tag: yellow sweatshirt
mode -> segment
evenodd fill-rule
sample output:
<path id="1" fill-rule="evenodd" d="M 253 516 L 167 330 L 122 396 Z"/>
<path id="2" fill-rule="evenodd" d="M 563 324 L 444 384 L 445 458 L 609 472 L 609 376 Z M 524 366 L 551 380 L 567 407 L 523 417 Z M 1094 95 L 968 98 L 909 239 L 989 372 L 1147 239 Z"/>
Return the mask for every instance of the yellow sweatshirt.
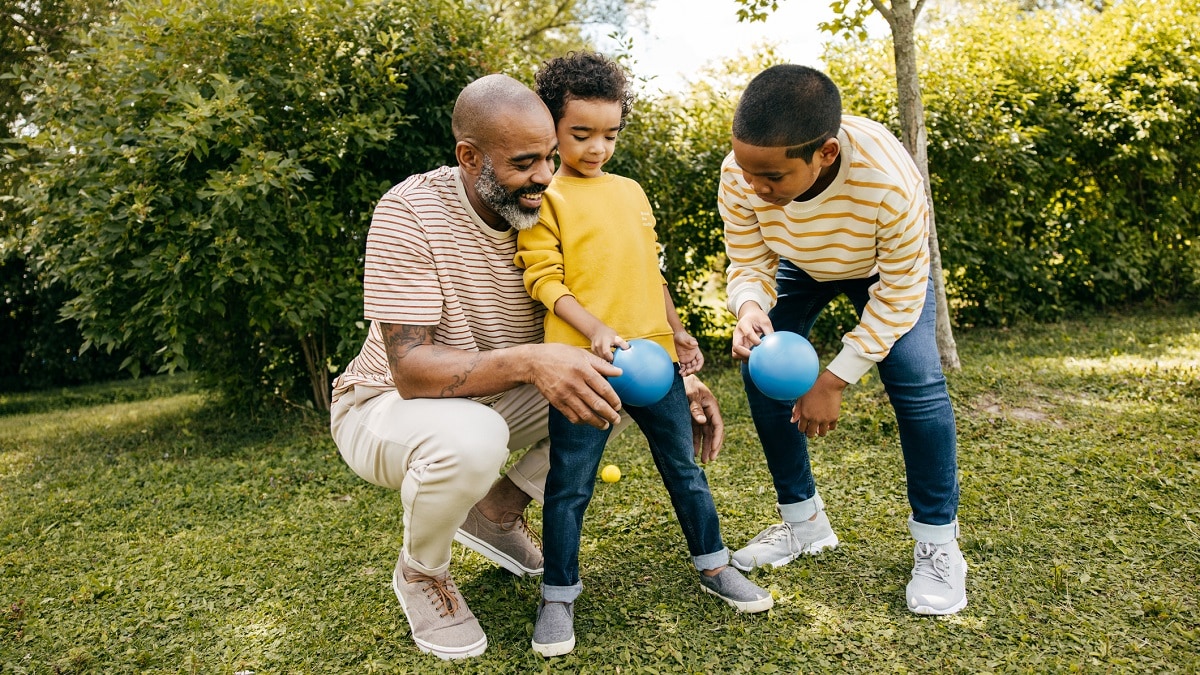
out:
<path id="1" fill-rule="evenodd" d="M 659 343 L 677 361 L 672 330 L 667 319 L 663 288 L 665 281 L 659 266 L 660 249 L 654 228 L 655 220 L 646 194 L 635 181 L 608 173 L 595 178 L 555 177 L 545 194 L 538 224 L 518 233 L 515 264 L 524 270 L 524 284 L 531 297 L 549 308 L 545 320 L 545 340 L 588 348 L 591 341 L 553 313 L 554 305 L 563 295 L 572 295 L 590 313 L 615 330 L 626 341 L 642 337 Z"/>

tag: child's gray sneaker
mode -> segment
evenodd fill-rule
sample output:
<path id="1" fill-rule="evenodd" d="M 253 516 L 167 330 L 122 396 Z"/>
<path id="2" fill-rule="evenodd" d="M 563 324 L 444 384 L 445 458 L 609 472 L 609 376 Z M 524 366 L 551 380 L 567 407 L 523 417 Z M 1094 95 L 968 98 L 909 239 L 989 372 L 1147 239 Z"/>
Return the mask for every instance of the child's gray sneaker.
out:
<path id="1" fill-rule="evenodd" d="M 709 576 L 701 572 L 700 581 L 703 589 L 708 592 L 717 596 L 741 612 L 754 613 L 765 611 L 771 608 L 774 603 L 773 598 L 769 592 L 746 579 L 742 574 L 732 567 L 726 566 L 717 575 Z"/>
<path id="2" fill-rule="evenodd" d="M 935 544 L 917 541 L 914 548 L 914 565 L 911 579 L 906 588 L 907 605 L 912 612 L 924 615 L 943 615 L 954 614 L 966 607 L 967 603 L 965 588 L 967 565 L 955 539 L 945 544 Z"/>
<path id="3" fill-rule="evenodd" d="M 838 544 L 838 539 L 831 527 L 825 512 L 822 510 L 817 512 L 815 519 L 795 523 L 783 522 L 769 526 L 752 539 L 747 545 L 733 553 L 732 564 L 740 570 L 749 571 L 759 567 L 777 568 L 787 564 L 801 555 L 815 555 L 826 549 L 834 549 Z"/>
<path id="4" fill-rule="evenodd" d="M 560 656 L 570 653 L 575 645 L 575 637 L 573 629 L 573 603 L 551 602 L 543 600 L 539 607 L 532 639 L 532 649 L 544 657 Z"/>

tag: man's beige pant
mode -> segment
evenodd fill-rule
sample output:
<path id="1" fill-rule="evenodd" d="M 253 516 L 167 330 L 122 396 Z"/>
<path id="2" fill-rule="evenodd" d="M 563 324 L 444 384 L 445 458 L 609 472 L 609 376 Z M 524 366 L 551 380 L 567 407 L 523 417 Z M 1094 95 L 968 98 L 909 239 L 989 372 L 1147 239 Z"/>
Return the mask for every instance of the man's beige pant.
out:
<path id="1" fill-rule="evenodd" d="M 505 474 L 516 486 L 542 504 L 549 465 L 548 442 L 548 403 L 533 385 L 525 385 L 509 391 L 491 406 L 461 398 L 404 400 L 395 390 L 384 392 L 360 386 L 342 395 L 331 409 L 331 434 L 344 460 L 360 477 L 374 484 L 400 490 L 403 507 L 403 545 L 413 569 L 436 576 L 448 568 L 453 537 L 472 506 L 484 496 L 497 479 L 511 452 L 530 448 Z M 625 414 L 614 433 L 628 424 L 629 417 Z"/>

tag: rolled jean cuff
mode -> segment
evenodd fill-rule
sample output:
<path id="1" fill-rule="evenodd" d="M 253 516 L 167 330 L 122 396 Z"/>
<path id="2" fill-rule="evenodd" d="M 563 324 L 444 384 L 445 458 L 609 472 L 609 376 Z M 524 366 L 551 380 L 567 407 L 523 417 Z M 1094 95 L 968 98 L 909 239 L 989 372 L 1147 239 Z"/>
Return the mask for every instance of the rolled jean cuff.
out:
<path id="1" fill-rule="evenodd" d="M 715 569 L 728 564 L 731 556 L 729 549 L 727 547 L 716 552 L 693 557 L 692 560 L 697 570 L 701 571 Z"/>
<path id="2" fill-rule="evenodd" d="M 818 492 L 811 498 L 805 501 L 789 504 L 778 504 L 777 507 L 782 518 L 786 522 L 801 522 L 809 520 L 818 513 L 824 510 L 824 503 Z"/>
<path id="3" fill-rule="evenodd" d="M 581 593 L 582 589 L 582 582 L 580 581 L 570 586 L 553 586 L 542 584 L 542 597 L 545 601 L 570 603 L 575 601 Z"/>
<path id="4" fill-rule="evenodd" d="M 908 526 L 911 534 L 916 541 L 940 545 L 948 544 L 958 538 L 959 531 L 957 519 L 948 524 L 942 525 L 931 525 L 917 522 L 910 516 Z"/>

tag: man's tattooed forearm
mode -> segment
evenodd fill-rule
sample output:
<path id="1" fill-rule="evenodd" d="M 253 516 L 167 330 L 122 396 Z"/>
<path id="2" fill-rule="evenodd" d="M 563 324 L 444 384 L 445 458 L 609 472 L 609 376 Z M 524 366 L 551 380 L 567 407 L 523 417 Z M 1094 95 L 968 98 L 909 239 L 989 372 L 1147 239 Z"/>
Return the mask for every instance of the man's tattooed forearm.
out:
<path id="1" fill-rule="evenodd" d="M 380 328 L 387 354 L 389 365 L 395 366 L 416 347 L 433 344 L 434 326 L 418 326 L 395 324 L 382 324 Z"/>
<path id="2" fill-rule="evenodd" d="M 395 324 L 381 324 L 381 332 L 385 346 L 388 361 L 393 373 L 399 372 L 402 360 L 418 347 L 433 345 L 434 326 L 418 326 Z M 453 381 L 440 391 L 441 397 L 458 397 L 462 388 L 467 386 L 471 374 L 481 362 L 482 356 L 476 352 L 467 363 L 464 371 L 451 377 Z"/>
<path id="3" fill-rule="evenodd" d="M 454 376 L 454 381 L 443 389 L 441 393 L 443 397 L 458 397 L 460 388 L 467 385 L 471 374 L 479 364 L 482 356 L 476 352 L 467 364 L 466 370 L 460 374 Z"/>

